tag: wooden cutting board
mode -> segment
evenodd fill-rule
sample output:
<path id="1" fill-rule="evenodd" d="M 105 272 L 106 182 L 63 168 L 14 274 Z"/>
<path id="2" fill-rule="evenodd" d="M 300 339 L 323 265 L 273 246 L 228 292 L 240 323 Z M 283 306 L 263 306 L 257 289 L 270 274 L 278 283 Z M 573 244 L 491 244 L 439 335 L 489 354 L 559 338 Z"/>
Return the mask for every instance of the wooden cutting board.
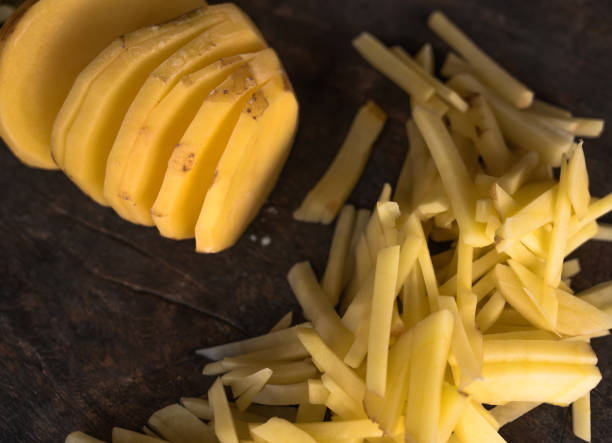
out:
<path id="1" fill-rule="evenodd" d="M 227 252 L 210 256 L 195 254 L 193 241 L 176 242 L 159 237 L 154 229 L 131 225 L 87 198 L 60 173 L 31 170 L 20 164 L 4 146 L 0 150 L 0 248 L 0 440 L 4 442 L 60 441 L 75 428 L 107 440 L 114 425 L 138 430 L 152 412 L 186 395 L 204 394 L 211 380 L 199 374 L 206 360 L 195 357 L 194 349 L 266 332 L 287 310 L 300 311 L 284 276 L 294 262 L 309 259 L 318 273 L 322 273 L 333 227 L 293 222 L 290 215 L 333 158 L 358 107 L 372 97 L 389 113 L 389 121 L 349 202 L 371 208 L 384 181 L 395 182 L 407 147 L 404 124 L 409 116 L 409 97 L 368 66 L 351 47 L 350 38 L 367 29 L 389 44 L 400 44 L 413 53 L 426 41 L 433 42 L 439 64 L 448 48 L 426 28 L 426 17 L 433 8 L 441 8 L 488 52 L 533 89 L 540 97 L 571 109 L 576 115 L 602 117 L 612 122 L 611 56 L 612 27 L 610 3 L 594 1 L 552 2 L 541 0 L 527 2 L 471 1 L 340 1 L 254 0 L 238 2 L 260 27 L 271 45 L 279 51 L 301 103 L 301 123 L 294 150 L 270 199 L 238 244 Z M 573 442 L 570 409 L 544 406 L 502 429 L 502 435 L 511 442 Z M 606 338 L 594 342 L 604 379 L 592 395 L 593 441 L 608 441 L 612 426 L 612 339 Z M 577 291 L 612 278 L 612 245 L 593 242 L 576 251 L 584 271 L 572 281 Z M 598 139 L 584 142 L 593 195 L 601 196 L 612 191 L 611 130 Z M 271 244 L 261 245 L 267 236 Z"/>

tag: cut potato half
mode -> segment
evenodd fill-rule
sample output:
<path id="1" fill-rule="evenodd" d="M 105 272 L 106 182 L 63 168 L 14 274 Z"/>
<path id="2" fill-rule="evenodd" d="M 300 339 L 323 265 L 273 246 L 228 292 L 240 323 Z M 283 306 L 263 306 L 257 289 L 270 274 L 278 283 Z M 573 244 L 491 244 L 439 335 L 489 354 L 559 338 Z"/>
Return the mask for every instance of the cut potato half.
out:
<path id="1" fill-rule="evenodd" d="M 161 234 L 167 238 L 193 238 L 197 221 L 207 192 L 215 179 L 216 169 L 242 112 L 248 113 L 258 110 L 257 102 L 253 105 L 248 103 L 257 91 L 275 76 L 283 75 L 280 63 L 273 49 L 265 49 L 247 64 L 243 65 L 230 74 L 204 101 L 186 131 L 172 151 L 161 187 L 151 210 L 152 217 Z"/>
<path id="2" fill-rule="evenodd" d="M 202 206 L 196 227 L 196 250 L 200 252 L 217 252 L 233 245 L 256 214 L 273 188 L 291 148 L 298 121 L 298 104 L 287 76 L 283 73 L 274 77 L 250 98 L 245 105 L 217 167 L 214 179 Z"/>
<path id="3" fill-rule="evenodd" d="M 57 169 L 50 152 L 50 142 L 53 123 L 79 72 L 118 36 L 140 28 L 169 20 L 204 5 L 203 0 L 132 0 L 128 2 L 120 0 L 41 0 L 24 2 L 21 6 L 5 24 L 0 33 L 0 133 L 13 152 L 21 161 L 30 166 L 48 169 Z"/>
<path id="4" fill-rule="evenodd" d="M 59 165 L 64 171 L 83 191 L 97 202 L 105 205 L 106 201 L 103 194 L 103 185 L 107 158 L 115 137 L 130 104 L 151 72 L 178 49 L 212 26 L 217 25 L 223 17 L 218 14 L 209 15 L 205 12 L 200 14 L 198 20 L 181 19 L 164 24 L 152 37 L 129 48 L 109 64 L 92 82 L 66 134 L 63 163 Z"/>
<path id="5" fill-rule="evenodd" d="M 120 188 L 122 178 L 131 174 L 130 167 L 126 161 L 132 150 L 136 139 L 146 127 L 146 120 L 153 110 L 183 77 L 205 67 L 221 58 L 230 57 L 238 54 L 259 51 L 266 47 L 265 41 L 250 19 L 237 7 L 232 2 L 208 8 L 227 17 L 225 22 L 198 37 L 175 53 L 151 73 L 134 99 L 123 119 L 107 161 L 104 189 L 104 196 L 119 214 L 131 220 L 129 214 L 132 207 Z M 188 122 L 191 115 L 181 115 Z M 149 215 L 146 220 L 150 226 L 152 221 Z"/>

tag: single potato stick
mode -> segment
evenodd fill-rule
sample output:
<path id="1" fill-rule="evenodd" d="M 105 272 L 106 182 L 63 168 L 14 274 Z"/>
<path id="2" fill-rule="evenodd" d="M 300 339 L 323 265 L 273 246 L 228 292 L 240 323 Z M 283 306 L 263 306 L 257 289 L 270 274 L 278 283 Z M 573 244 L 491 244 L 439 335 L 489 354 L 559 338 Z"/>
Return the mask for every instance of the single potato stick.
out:
<path id="1" fill-rule="evenodd" d="M 269 420 L 265 423 L 257 426 L 250 427 L 250 431 L 252 435 L 271 443 L 281 443 L 290 441 L 297 443 L 316 443 L 316 440 L 306 432 L 302 430 L 295 425 L 286 420 L 274 417 Z"/>
<path id="2" fill-rule="evenodd" d="M 333 220 L 357 182 L 364 168 L 374 143 L 381 131 L 386 120 L 386 115 L 374 102 L 370 101 L 361 108 L 354 120 L 343 144 L 331 165 L 316 185 L 308 194 L 300 206 L 293 214 L 295 219 L 300 221 L 317 222 L 328 224 Z"/>
<path id="3" fill-rule="evenodd" d="M 588 442 L 591 442 L 591 414 L 590 393 L 588 393 L 572 403 L 572 421 L 573 431 L 576 436 Z"/>
<path id="4" fill-rule="evenodd" d="M 431 29 L 448 44 L 460 53 L 468 62 L 471 68 L 484 78 L 509 102 L 518 108 L 526 108 L 530 106 L 533 100 L 534 93 L 513 77 L 505 70 L 482 51 L 440 11 L 434 11 L 430 16 L 428 20 L 428 24 Z"/>
<path id="5" fill-rule="evenodd" d="M 154 413 L 148 420 L 147 425 L 159 435 L 170 441 L 188 441 L 192 439 L 202 438 L 206 441 L 214 442 L 214 437 L 211 429 L 186 409 L 178 404 L 174 404 L 164 408 Z"/>
<path id="6" fill-rule="evenodd" d="M 373 66 L 379 71 L 389 78 L 407 93 L 421 102 L 425 102 L 431 98 L 435 92 L 434 86 L 428 82 L 416 71 L 413 66 L 408 66 L 390 50 L 371 34 L 364 32 L 352 40 L 353 45 L 362 56 Z"/>
<path id="7" fill-rule="evenodd" d="M 499 425 L 501 427 L 508 423 L 514 421 L 541 404 L 537 402 L 509 402 L 509 403 L 492 408 L 489 412 L 495 419 Z"/>
<path id="8" fill-rule="evenodd" d="M 140 434 L 135 432 L 120 428 L 116 427 L 112 431 L 112 439 L 113 443 L 159 443 L 159 439 L 154 437 Z M 207 437 L 213 437 L 214 433 L 209 427 Z"/>

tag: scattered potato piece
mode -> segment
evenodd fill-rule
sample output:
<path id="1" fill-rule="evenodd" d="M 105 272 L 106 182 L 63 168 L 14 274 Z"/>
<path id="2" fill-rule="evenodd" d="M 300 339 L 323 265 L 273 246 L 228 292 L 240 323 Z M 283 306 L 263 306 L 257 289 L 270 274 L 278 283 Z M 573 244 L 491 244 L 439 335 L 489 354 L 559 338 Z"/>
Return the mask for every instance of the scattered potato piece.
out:
<path id="1" fill-rule="evenodd" d="M 588 442 L 591 442 L 591 417 L 590 396 L 589 392 L 572 403 L 572 417 L 573 431 L 576 436 Z"/>

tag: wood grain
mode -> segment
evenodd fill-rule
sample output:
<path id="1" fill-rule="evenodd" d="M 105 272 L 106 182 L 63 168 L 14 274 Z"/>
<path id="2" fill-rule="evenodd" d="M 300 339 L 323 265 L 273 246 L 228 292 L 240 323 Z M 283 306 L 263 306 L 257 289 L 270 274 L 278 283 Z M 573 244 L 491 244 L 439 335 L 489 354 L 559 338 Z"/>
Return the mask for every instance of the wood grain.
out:
<path id="1" fill-rule="evenodd" d="M 612 122 L 612 90 L 609 81 L 612 64 L 608 49 L 612 36 L 610 3 L 594 1 L 552 2 L 541 0 L 528 2 L 391 0 L 381 1 L 255 0 L 238 2 L 261 28 L 269 43 L 279 51 L 292 80 L 301 103 L 301 124 L 293 151 L 275 190 L 259 215 L 235 248 L 215 256 L 195 255 L 192 241 L 176 242 L 160 238 L 154 229 L 130 225 L 81 194 L 62 174 L 29 169 L 19 163 L 4 146 L 0 151 L 0 242 L 0 440 L 4 442 L 58 442 L 76 428 L 108 440 L 113 425 L 139 429 L 153 411 L 184 396 L 204 393 L 211 381 L 199 374 L 205 361 L 194 356 L 194 349 L 262 333 L 290 309 L 299 312 L 284 275 L 295 261 L 310 259 L 316 272 L 322 272 L 333 228 L 293 222 L 290 215 L 333 158 L 356 110 L 368 98 L 374 98 L 391 116 L 350 202 L 362 207 L 371 207 L 384 181 L 395 182 L 407 145 L 403 124 L 409 116 L 409 97 L 368 66 L 350 46 L 351 37 L 367 29 L 389 44 L 399 44 L 414 52 L 426 41 L 433 42 L 439 62 L 448 49 L 425 26 L 429 11 L 440 7 L 494 57 L 536 91 L 540 97 L 568 107 L 578 115 L 603 117 Z M 570 410 L 545 406 L 501 430 L 510 442 L 573 442 Z M 604 380 L 593 393 L 593 441 L 607 441 L 612 430 L 612 366 L 609 338 L 595 341 Z M 610 148 L 612 132 L 606 130 L 601 139 L 585 141 L 592 193 L 601 196 L 612 191 Z M 612 277 L 610 245 L 592 242 L 578 251 L 584 271 L 572 281 L 578 290 Z M 268 235 L 272 243 L 264 248 L 259 240 Z"/>

